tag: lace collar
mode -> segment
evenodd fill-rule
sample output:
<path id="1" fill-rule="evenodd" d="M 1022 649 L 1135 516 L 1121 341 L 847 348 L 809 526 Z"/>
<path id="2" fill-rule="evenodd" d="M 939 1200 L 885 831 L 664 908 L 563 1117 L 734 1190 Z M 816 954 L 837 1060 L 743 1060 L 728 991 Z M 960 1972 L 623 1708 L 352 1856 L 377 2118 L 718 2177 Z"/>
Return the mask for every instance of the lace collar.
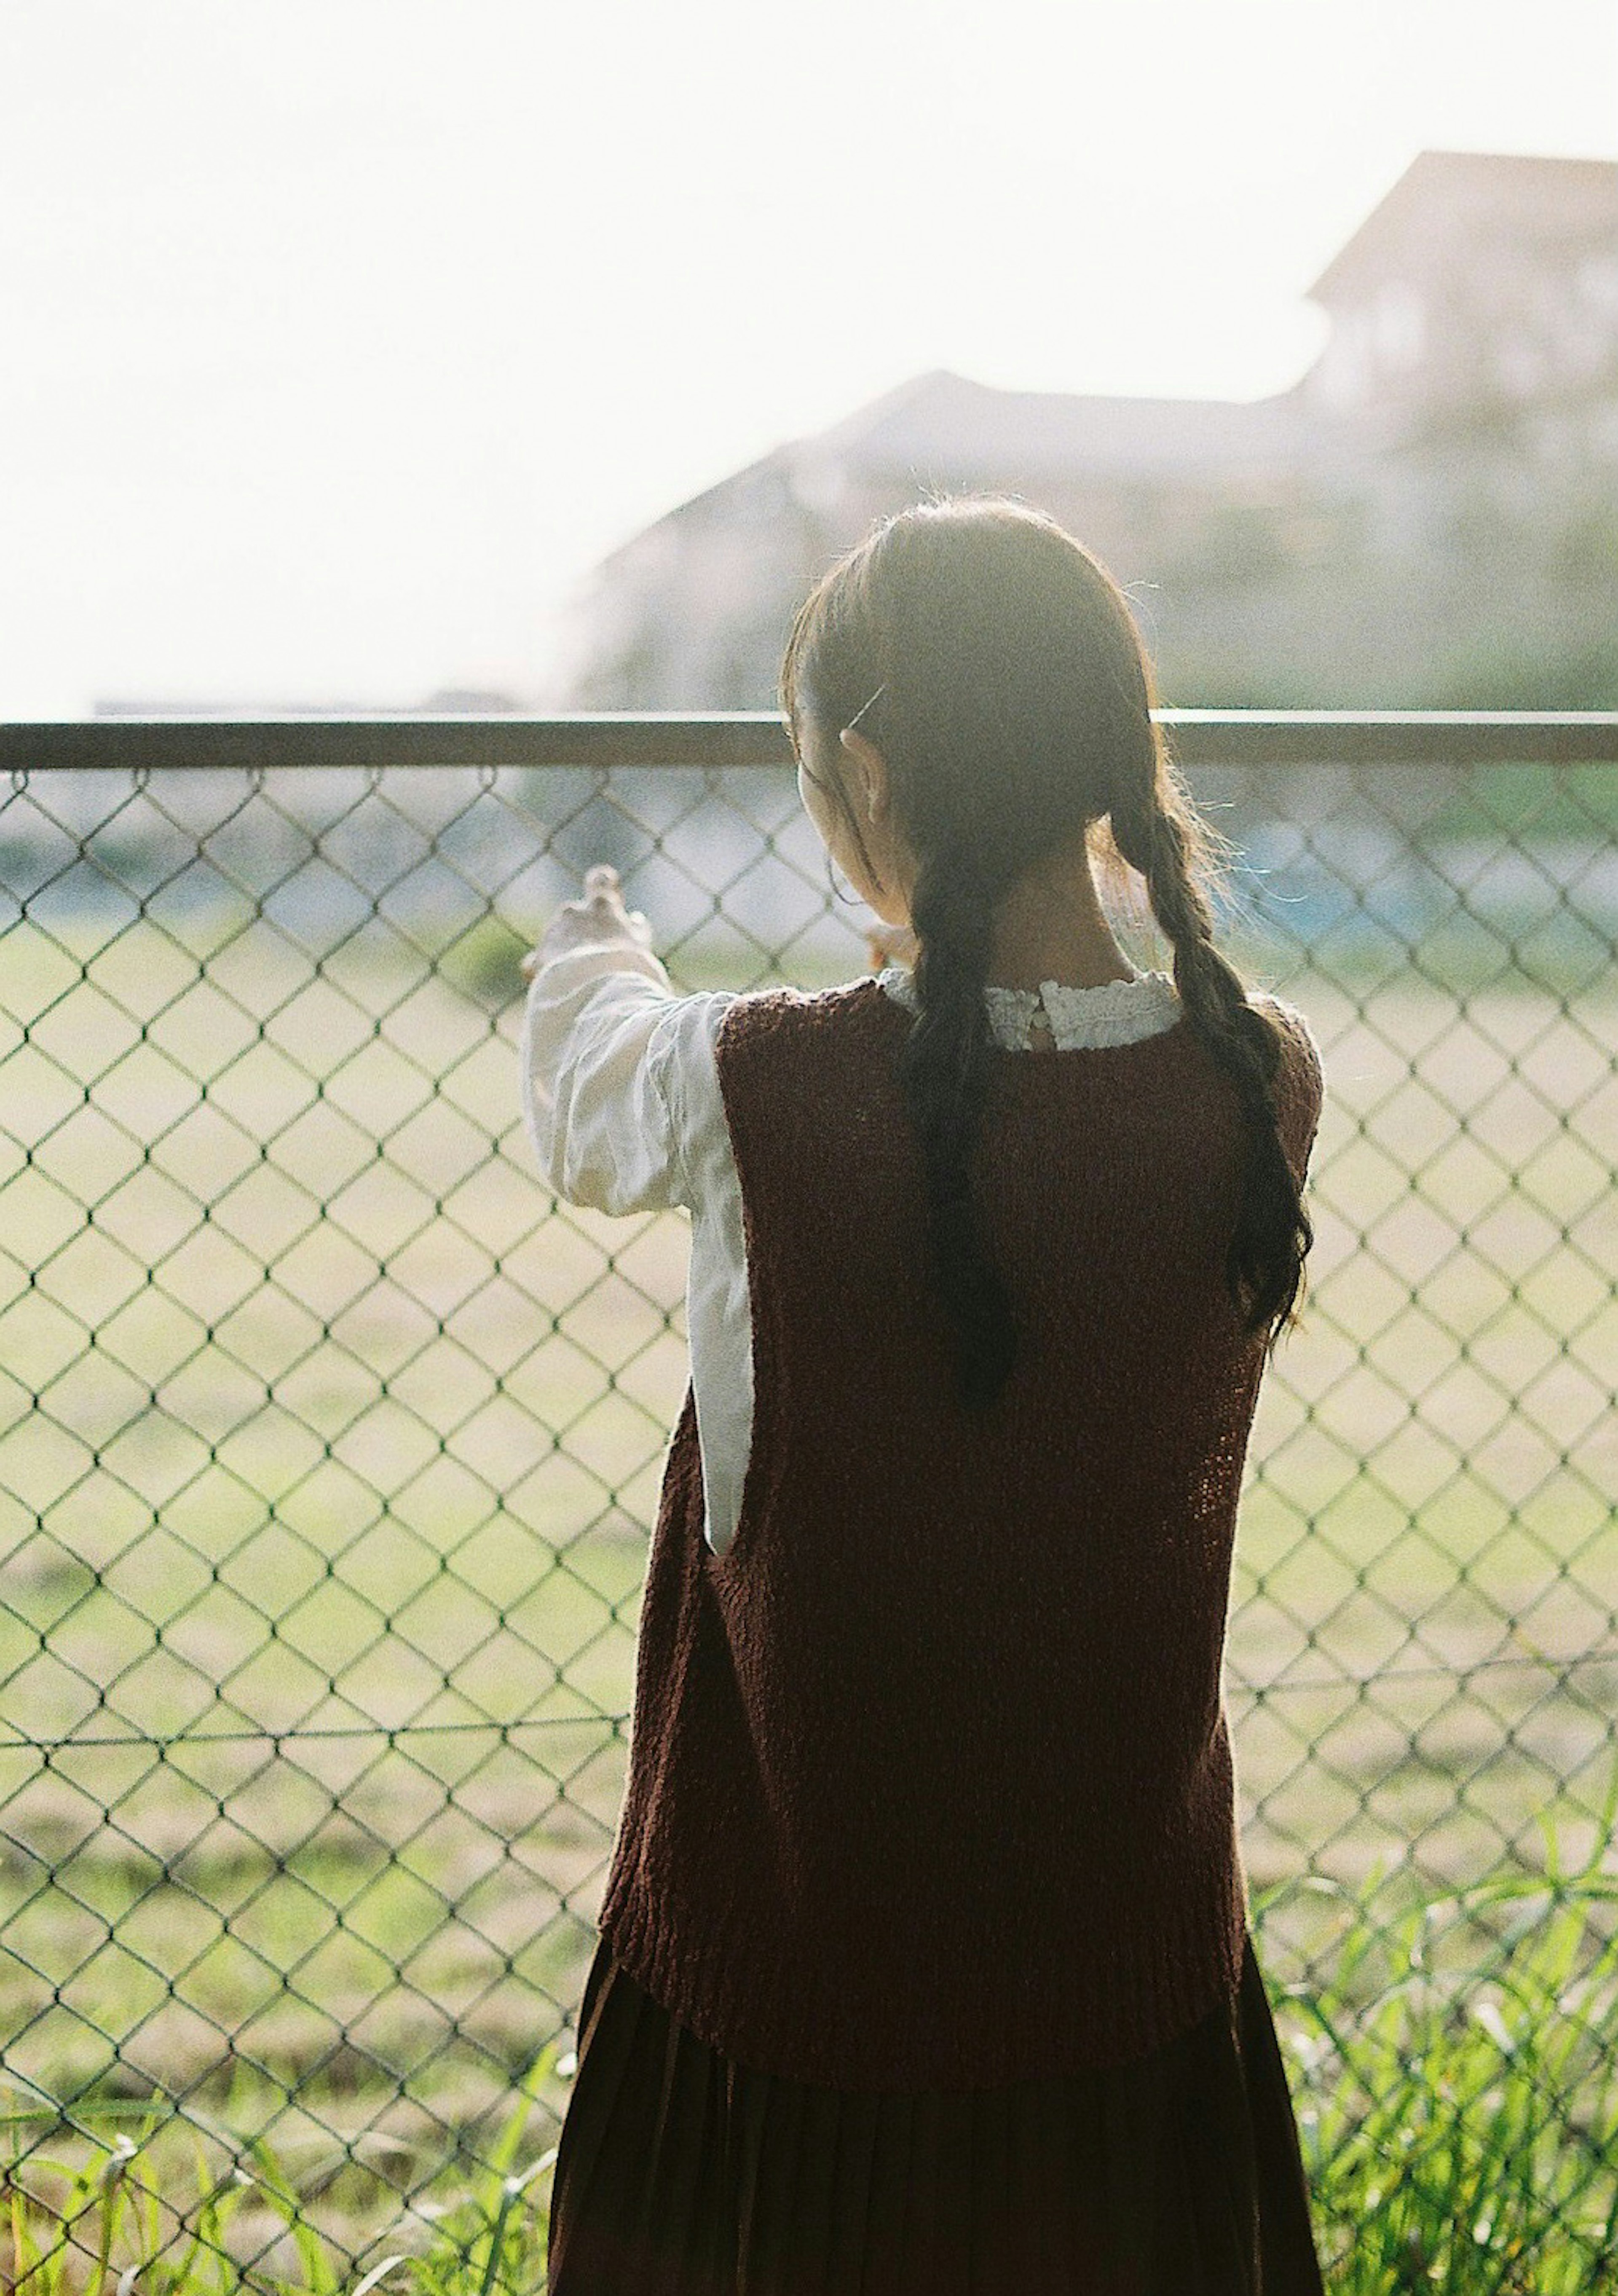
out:
<path id="1" fill-rule="evenodd" d="M 1037 990 L 1019 990 L 989 984 L 984 994 L 995 1039 L 1005 1050 L 1031 1051 L 1031 1025 L 1042 1005 L 1058 1050 L 1109 1047 L 1132 1044 L 1168 1029 L 1181 1018 L 1181 1004 L 1171 977 L 1158 971 L 1085 989 L 1047 981 Z M 894 964 L 875 976 L 883 991 L 914 1012 L 919 1004 L 914 981 L 909 969 Z"/>

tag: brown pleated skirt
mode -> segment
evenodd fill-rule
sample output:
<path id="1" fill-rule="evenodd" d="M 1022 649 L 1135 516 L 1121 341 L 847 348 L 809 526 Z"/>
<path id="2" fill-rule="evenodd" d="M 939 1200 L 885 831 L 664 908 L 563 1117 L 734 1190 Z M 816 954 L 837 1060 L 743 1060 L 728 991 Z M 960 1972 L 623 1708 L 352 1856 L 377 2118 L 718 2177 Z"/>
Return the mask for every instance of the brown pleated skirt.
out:
<path id="1" fill-rule="evenodd" d="M 805 2085 L 730 2063 L 653 2002 L 598 1942 L 580 2011 L 578 2066 L 554 2162 L 547 2296 L 1323 2296 L 1290 2089 L 1250 1934 L 1238 1987 L 1229 2001 L 1157 2051 L 1123 2065 L 968 2092 L 860 2093 Z"/>

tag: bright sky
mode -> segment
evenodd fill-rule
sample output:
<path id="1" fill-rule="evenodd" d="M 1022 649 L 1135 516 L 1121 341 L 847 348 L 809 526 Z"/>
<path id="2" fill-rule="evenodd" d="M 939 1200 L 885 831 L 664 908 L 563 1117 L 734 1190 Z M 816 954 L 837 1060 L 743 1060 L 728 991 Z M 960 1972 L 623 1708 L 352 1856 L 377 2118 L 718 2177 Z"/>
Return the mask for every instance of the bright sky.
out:
<path id="1" fill-rule="evenodd" d="M 1618 156 L 1618 9 L 1601 0 L 0 0 L 0 716 L 78 714 L 101 699 L 407 705 L 445 685 L 492 685 L 543 702 L 553 613 L 599 556 L 677 502 L 768 450 L 936 365 L 1005 387 L 1246 398 L 1287 387 L 1312 358 L 1321 325 L 1303 290 L 1421 147 Z"/>

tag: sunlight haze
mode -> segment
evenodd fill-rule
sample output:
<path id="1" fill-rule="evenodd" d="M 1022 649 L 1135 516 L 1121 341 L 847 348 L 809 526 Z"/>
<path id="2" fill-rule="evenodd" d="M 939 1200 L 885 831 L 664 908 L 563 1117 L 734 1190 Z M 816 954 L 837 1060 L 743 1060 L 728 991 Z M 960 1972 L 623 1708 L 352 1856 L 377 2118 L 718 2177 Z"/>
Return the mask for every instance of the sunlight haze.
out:
<path id="1" fill-rule="evenodd" d="M 1248 398 L 1290 386 L 1322 340 L 1308 284 L 1421 148 L 1618 156 L 1618 20 L 1607 1 L 1135 0 L 1126 10 L 1033 0 L 948 12 L 913 0 L 567 10 L 497 0 L 237 0 L 228 10 L 191 0 L 13 0 L 0 14 L 0 275 L 9 325 L 0 466 L 0 712 L 76 715 L 102 701 L 407 705 L 447 687 L 543 699 L 552 616 L 601 554 L 680 501 L 771 449 L 934 367 L 1007 388 Z"/>

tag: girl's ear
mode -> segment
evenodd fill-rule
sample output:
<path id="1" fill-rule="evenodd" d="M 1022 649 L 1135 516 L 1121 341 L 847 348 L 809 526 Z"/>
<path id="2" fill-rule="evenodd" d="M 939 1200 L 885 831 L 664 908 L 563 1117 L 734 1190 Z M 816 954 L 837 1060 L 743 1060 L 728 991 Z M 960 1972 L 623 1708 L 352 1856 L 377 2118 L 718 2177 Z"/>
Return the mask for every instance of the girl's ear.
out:
<path id="1" fill-rule="evenodd" d="M 886 762 L 880 751 L 865 735 L 850 726 L 842 730 L 839 741 L 859 771 L 862 783 L 862 802 L 869 818 L 874 824 L 886 815 L 889 803 L 889 786 Z"/>

